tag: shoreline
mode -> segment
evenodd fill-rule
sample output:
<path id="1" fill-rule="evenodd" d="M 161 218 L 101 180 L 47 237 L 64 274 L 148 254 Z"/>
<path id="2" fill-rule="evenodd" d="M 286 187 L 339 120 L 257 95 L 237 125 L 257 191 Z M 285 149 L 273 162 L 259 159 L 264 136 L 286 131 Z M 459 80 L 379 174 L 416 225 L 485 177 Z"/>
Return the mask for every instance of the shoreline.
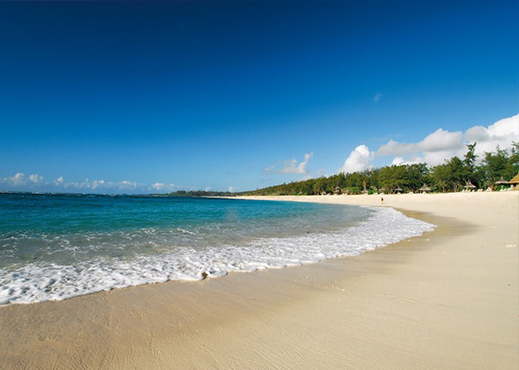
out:
<path id="1" fill-rule="evenodd" d="M 515 369 L 518 364 L 518 226 L 519 192 L 495 193 L 384 195 L 384 206 L 394 207 L 410 216 L 439 225 L 434 231 L 353 257 L 330 259 L 315 264 L 245 273 L 232 273 L 227 276 L 198 282 L 169 282 L 126 288 L 69 299 L 64 301 L 0 307 L 1 369 L 96 369 L 237 368 L 306 369 L 315 368 L 427 369 L 448 368 L 464 369 L 485 368 Z M 321 197 L 274 197 L 275 200 L 311 201 L 380 206 L 380 196 L 325 196 Z"/>
<path id="2" fill-rule="evenodd" d="M 105 247 L 101 242 L 99 250 L 124 255 L 126 247 L 137 247 L 143 253 L 128 259 L 122 257 L 106 258 L 93 256 L 88 259 L 80 258 L 71 263 L 52 262 L 53 248 L 57 247 L 56 255 L 72 253 L 75 258 L 74 248 L 81 247 L 82 237 L 62 235 L 52 241 L 41 238 L 49 255 L 42 253 L 25 265 L 0 268 L 0 305 L 35 303 L 47 301 L 58 301 L 84 295 L 110 290 L 173 280 L 201 280 L 223 276 L 236 271 L 250 272 L 267 268 L 281 268 L 316 262 L 329 258 L 352 256 L 402 240 L 429 230 L 434 226 L 415 219 L 411 219 L 391 208 L 334 205 L 296 204 L 262 201 L 250 202 L 235 199 L 229 200 L 225 199 L 215 203 L 210 200 L 202 200 L 202 209 L 210 210 L 213 205 L 221 208 L 222 215 L 226 219 L 194 227 L 188 222 L 181 227 L 136 230 L 129 234 L 125 230 Z M 22 240 L 21 245 L 28 237 L 15 232 L 14 243 L 8 237 L 0 252 L 9 259 L 9 251 L 12 246 L 16 254 L 21 248 L 16 246 L 16 240 Z M 273 215 L 280 209 L 291 215 L 287 218 L 277 218 L 276 223 L 266 222 L 265 213 Z M 85 233 L 92 249 L 106 238 Z M 257 220 L 248 220 L 251 209 L 259 211 L 261 215 Z M 134 246 L 132 242 L 121 240 L 123 236 L 137 240 Z M 62 245 L 69 245 L 66 252 L 62 249 Z M 184 206 L 185 214 L 190 214 L 189 210 Z M 162 248 L 162 254 L 155 250 Z M 117 218 L 122 219 L 128 216 L 124 215 Z"/>

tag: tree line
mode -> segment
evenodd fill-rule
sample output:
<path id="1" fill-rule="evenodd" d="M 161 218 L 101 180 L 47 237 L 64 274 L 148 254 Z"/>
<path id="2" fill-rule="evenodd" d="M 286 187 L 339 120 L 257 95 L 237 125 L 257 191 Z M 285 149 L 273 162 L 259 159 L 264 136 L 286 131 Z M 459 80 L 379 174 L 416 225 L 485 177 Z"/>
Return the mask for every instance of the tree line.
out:
<path id="1" fill-rule="evenodd" d="M 304 195 L 377 193 L 416 192 L 425 184 L 434 192 L 457 192 L 463 190 L 468 183 L 479 189 L 489 189 L 496 190 L 500 187 L 496 183 L 503 177 L 506 182 L 512 179 L 519 171 L 519 143 L 514 142 L 510 151 L 498 148 L 493 152 L 485 152 L 482 160 L 478 163 L 475 153 L 476 143 L 467 145 L 467 151 L 463 159 L 456 156 L 446 160 L 444 164 L 430 167 L 425 163 L 393 165 L 348 174 L 342 173 L 327 177 L 323 177 L 296 182 L 286 183 L 240 194 L 245 195 Z"/>

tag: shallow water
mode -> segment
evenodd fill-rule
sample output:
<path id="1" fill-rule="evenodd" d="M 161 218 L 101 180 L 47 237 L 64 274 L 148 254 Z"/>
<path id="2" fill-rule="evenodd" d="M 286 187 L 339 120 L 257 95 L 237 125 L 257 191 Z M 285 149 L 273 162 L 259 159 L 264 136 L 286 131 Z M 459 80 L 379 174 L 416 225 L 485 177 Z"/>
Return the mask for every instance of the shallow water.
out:
<path id="1" fill-rule="evenodd" d="M 193 280 L 224 275 L 231 271 L 252 271 L 263 268 L 277 268 L 322 260 L 326 258 L 358 254 L 429 230 L 434 226 L 407 217 L 391 209 L 305 203 L 173 197 L 167 198 L 137 197 L 116 197 L 85 195 L 39 195 L 1 194 L 0 199 L 0 304 L 15 303 L 26 303 L 61 299 L 115 288 L 169 280 Z"/>

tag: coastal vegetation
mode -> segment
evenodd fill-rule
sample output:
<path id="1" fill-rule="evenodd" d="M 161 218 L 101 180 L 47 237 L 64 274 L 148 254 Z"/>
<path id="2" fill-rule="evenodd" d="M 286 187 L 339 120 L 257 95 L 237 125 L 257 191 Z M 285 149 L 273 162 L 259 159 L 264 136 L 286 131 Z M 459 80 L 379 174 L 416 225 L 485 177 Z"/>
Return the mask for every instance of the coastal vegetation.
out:
<path id="1" fill-rule="evenodd" d="M 467 144 L 467 151 L 463 158 L 455 156 L 447 160 L 443 164 L 431 167 L 424 163 L 393 165 L 370 169 L 361 172 L 347 173 L 341 173 L 327 177 L 321 177 L 302 181 L 287 183 L 243 193 L 241 195 L 301 195 L 378 193 L 417 192 L 426 184 L 433 192 L 457 192 L 466 189 L 488 189 L 497 190 L 504 185 L 498 184 L 502 177 L 507 182 L 519 172 L 519 143 L 514 142 L 510 151 L 498 148 L 493 152 L 486 152 L 480 162 L 475 152 L 477 143 Z"/>

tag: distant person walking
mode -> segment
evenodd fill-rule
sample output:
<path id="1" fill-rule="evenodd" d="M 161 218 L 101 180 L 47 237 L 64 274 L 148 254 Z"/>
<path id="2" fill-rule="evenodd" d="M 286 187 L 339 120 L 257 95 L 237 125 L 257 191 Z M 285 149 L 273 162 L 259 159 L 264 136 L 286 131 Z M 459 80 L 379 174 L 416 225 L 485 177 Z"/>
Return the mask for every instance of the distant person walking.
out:
<path id="1" fill-rule="evenodd" d="M 385 198 L 381 197 L 381 202 L 382 206 L 384 203 L 384 199 Z"/>

